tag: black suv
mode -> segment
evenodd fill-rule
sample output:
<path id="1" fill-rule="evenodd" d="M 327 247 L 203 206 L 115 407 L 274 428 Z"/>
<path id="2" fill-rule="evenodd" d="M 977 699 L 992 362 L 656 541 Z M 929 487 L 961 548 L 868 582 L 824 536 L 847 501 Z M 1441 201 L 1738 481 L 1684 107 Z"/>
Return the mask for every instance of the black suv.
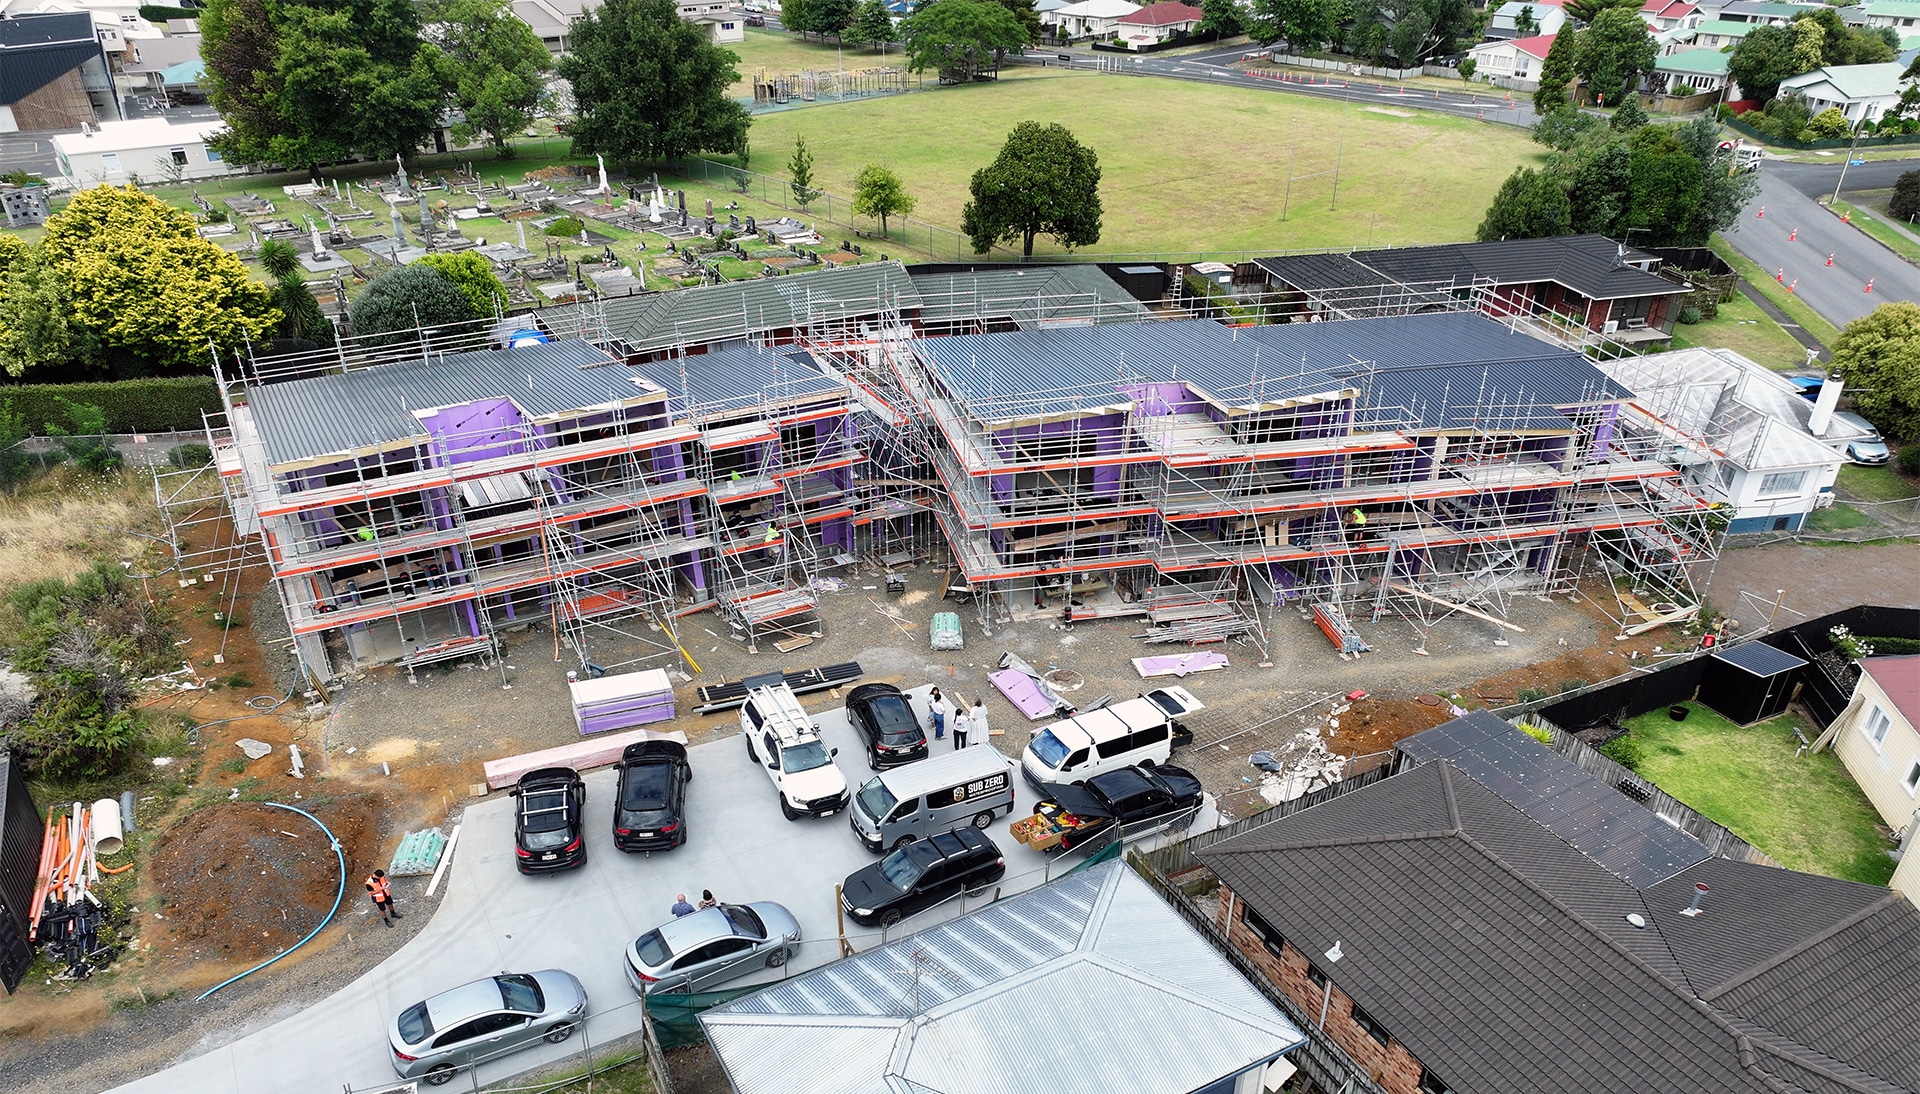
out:
<path id="1" fill-rule="evenodd" d="M 533 770 L 521 777 L 511 793 L 517 800 L 515 827 L 517 869 L 524 874 L 548 873 L 580 866 L 586 862 L 583 820 L 585 797 L 584 781 L 572 768 L 556 767 Z"/>
<path id="2" fill-rule="evenodd" d="M 685 746 L 675 741 L 651 740 L 627 745 L 617 765 L 618 779 L 612 831 L 615 848 L 625 852 L 669 850 L 682 845 L 687 841 L 686 788 L 693 778 Z"/>
<path id="3" fill-rule="evenodd" d="M 1048 784 L 1041 789 L 1045 796 L 1032 811 L 1037 814 L 1071 813 L 1080 823 L 1062 834 L 1059 844 L 1049 850 L 1066 851 L 1072 844 L 1082 844 L 1117 821 L 1129 839 L 1151 830 L 1155 820 L 1170 823 L 1200 806 L 1204 795 L 1200 781 L 1188 771 L 1168 764 L 1151 767 L 1130 766 L 1099 774 L 1078 785 Z"/>
<path id="4" fill-rule="evenodd" d="M 920 839 L 849 876 L 842 885 L 843 903 L 849 915 L 859 924 L 888 927 L 964 891 L 973 892 L 999 881 L 1005 874 L 1005 861 L 996 844 L 984 833 L 970 826 Z"/>
<path id="5" fill-rule="evenodd" d="M 844 706 L 850 723 L 866 742 L 868 768 L 875 770 L 904 764 L 924 758 L 928 751 L 926 736 L 905 694 L 892 684 L 872 683 L 854 688 L 848 695 Z"/>

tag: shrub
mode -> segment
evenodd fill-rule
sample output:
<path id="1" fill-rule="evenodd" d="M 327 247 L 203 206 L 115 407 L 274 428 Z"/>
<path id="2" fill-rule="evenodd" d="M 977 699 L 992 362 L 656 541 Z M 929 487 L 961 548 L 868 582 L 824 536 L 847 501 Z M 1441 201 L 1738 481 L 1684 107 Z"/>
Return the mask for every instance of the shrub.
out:
<path id="1" fill-rule="evenodd" d="M 564 216 L 550 224 L 544 231 L 545 236 L 562 237 L 578 236 L 585 228 L 583 221 L 579 217 L 569 216 Z"/>
<path id="2" fill-rule="evenodd" d="M 1689 305 L 1681 308 L 1677 317 L 1679 323 L 1686 325 L 1693 325 L 1699 323 L 1702 317 L 1700 309 L 1696 306 Z"/>
<path id="3" fill-rule="evenodd" d="M 459 286 L 431 266 L 416 264 L 385 272 L 373 280 L 350 307 L 350 321 L 355 334 L 375 345 L 390 344 L 408 339 L 416 328 L 435 328 L 470 321 L 477 317 L 466 295 Z"/>
<path id="4" fill-rule="evenodd" d="M 1523 723 L 1517 727 L 1524 733 L 1545 745 L 1551 746 L 1553 740 L 1551 732 L 1543 727 L 1529 723 Z"/>
<path id="5" fill-rule="evenodd" d="M 1903 172 L 1896 180 L 1889 206 L 1890 214 L 1899 219 L 1906 220 L 1920 215 L 1920 170 Z"/>
<path id="6" fill-rule="evenodd" d="M 1637 740 L 1630 732 L 1598 746 L 1597 752 L 1628 769 L 1637 772 L 1643 758 L 1642 748 Z"/>
<path id="7" fill-rule="evenodd" d="M 168 451 L 168 466 L 181 469 L 187 469 L 203 467 L 212 462 L 212 450 L 207 444 L 191 442 L 175 446 Z"/>
<path id="8" fill-rule="evenodd" d="M 1920 476 L 1920 442 L 1907 445 L 1900 450 L 1897 459 L 1896 465 L 1900 472 L 1910 476 Z"/>
<path id="9" fill-rule="evenodd" d="M 67 384 L 34 384 L 0 385 L 0 404 L 19 416 L 31 434 L 39 432 L 47 422 L 60 420 L 64 415 L 64 401 L 98 406 L 106 415 L 106 433 L 134 433 L 196 431 L 204 428 L 203 413 L 218 413 L 222 409 L 217 384 L 210 375 Z"/>
<path id="10" fill-rule="evenodd" d="M 1685 98 L 1696 94 L 1696 90 L 1691 84 L 1681 83 L 1671 89 L 1670 94 L 1675 97 Z"/>
<path id="11" fill-rule="evenodd" d="M 1818 139 L 1840 139 L 1848 136 L 1851 130 L 1850 122 L 1838 108 L 1828 108 L 1809 120 L 1806 129 Z"/>

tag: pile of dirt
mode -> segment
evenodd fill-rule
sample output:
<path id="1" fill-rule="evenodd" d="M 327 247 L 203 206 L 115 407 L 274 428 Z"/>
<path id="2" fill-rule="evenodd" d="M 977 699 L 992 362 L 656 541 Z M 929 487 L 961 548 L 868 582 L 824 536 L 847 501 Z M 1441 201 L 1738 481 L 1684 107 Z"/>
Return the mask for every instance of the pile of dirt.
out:
<path id="1" fill-rule="evenodd" d="M 260 803 L 238 802 L 210 806 L 193 813 L 167 832 L 153 859 L 152 874 L 162 896 L 174 952 L 229 959 L 263 958 L 280 952 L 306 936 L 329 911 L 339 890 L 339 863 L 321 831 L 301 816 Z M 310 809 L 339 839 L 350 866 L 372 859 L 381 841 L 372 799 L 359 795 L 330 801 Z M 355 895 L 357 877 L 349 876 L 349 900 Z"/>

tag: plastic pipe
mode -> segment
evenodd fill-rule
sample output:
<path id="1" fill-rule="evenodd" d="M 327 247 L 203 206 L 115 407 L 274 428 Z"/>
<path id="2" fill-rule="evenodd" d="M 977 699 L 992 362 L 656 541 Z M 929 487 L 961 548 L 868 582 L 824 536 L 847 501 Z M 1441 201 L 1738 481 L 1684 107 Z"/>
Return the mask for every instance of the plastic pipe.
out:
<path id="1" fill-rule="evenodd" d="M 344 894 L 346 875 L 343 852 L 340 843 L 323 822 L 304 810 L 274 802 L 264 802 L 260 804 L 296 813 L 313 822 L 326 836 L 336 856 L 340 870 L 335 902 L 321 923 L 298 943 L 277 955 L 209 989 L 197 998 L 196 1002 L 202 1001 L 221 989 L 242 979 L 276 962 L 302 946 L 314 937 L 329 923 L 341 904 Z"/>
<path id="2" fill-rule="evenodd" d="M 93 847 L 97 855 L 108 856 L 118 853 L 124 845 L 120 805 L 114 798 L 103 798 L 93 803 L 91 815 Z"/>
<path id="3" fill-rule="evenodd" d="M 132 832 L 137 831 L 137 827 L 135 815 L 135 796 L 132 790 L 122 792 L 119 799 L 120 809 L 120 817 L 124 832 Z"/>

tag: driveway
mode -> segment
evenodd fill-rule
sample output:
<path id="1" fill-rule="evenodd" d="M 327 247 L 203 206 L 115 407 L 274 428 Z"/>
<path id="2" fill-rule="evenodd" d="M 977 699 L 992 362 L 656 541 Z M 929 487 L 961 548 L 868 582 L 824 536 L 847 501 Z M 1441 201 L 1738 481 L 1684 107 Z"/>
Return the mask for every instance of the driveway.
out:
<path id="1" fill-rule="evenodd" d="M 597 1046 L 638 1031 L 642 1011 L 622 972 L 622 949 L 640 934 L 668 919 L 676 894 L 712 889 L 723 902 L 770 900 L 787 905 L 803 927 L 802 954 L 783 969 L 765 971 L 725 986 L 773 981 L 838 959 L 835 883 L 875 859 L 856 840 L 844 815 L 789 823 L 782 818 L 768 777 L 750 763 L 737 735 L 689 750 L 695 776 L 689 791 L 689 843 L 669 853 L 625 856 L 610 847 L 613 771 L 587 774 L 589 862 L 581 869 L 546 878 L 520 877 L 513 864 L 513 801 L 502 793 L 469 808 L 438 909 L 402 905 L 402 913 L 434 916 L 417 939 L 351 985 L 306 1011 L 116 1090 L 125 1094 L 335 1094 L 392 1084 L 384 1027 L 392 1014 L 431 994 L 496 972 L 563 968 L 580 977 L 591 999 L 586 1035 Z M 1033 792 L 1016 778 L 1018 799 L 1012 816 L 998 819 L 989 831 L 1009 861 L 1002 895 L 1026 890 L 1071 867 L 1078 858 L 1051 859 L 1014 842 L 1008 824 L 1031 811 Z M 538 1066 L 579 1059 L 579 1038 L 558 1046 L 541 1044 L 479 1068 L 480 1083 L 497 1082 Z M 869 777 L 858 738 L 839 709 L 816 716 L 826 742 L 840 751 L 840 767 L 855 787 Z M 964 914 L 955 901 L 910 919 L 893 933 L 917 929 Z M 856 950 L 877 944 L 882 935 L 847 923 Z M 358 872 L 349 878 L 349 897 L 361 896 Z M 925 687 L 910 692 L 924 711 Z M 1197 824 L 1208 825 L 1214 813 L 1206 809 Z"/>
<path id="2" fill-rule="evenodd" d="M 1815 311 L 1837 327 L 1868 314 L 1883 301 L 1920 299 L 1920 269 L 1857 229 L 1842 223 L 1801 189 L 1815 177 L 1768 163 L 1760 172 L 1760 190 L 1725 238 L 1769 274 L 1777 274 Z M 1826 176 L 1830 188 L 1838 169 Z M 1834 266 L 1825 265 L 1829 254 L 1833 255 Z M 1873 292 L 1864 291 L 1871 278 Z"/>

